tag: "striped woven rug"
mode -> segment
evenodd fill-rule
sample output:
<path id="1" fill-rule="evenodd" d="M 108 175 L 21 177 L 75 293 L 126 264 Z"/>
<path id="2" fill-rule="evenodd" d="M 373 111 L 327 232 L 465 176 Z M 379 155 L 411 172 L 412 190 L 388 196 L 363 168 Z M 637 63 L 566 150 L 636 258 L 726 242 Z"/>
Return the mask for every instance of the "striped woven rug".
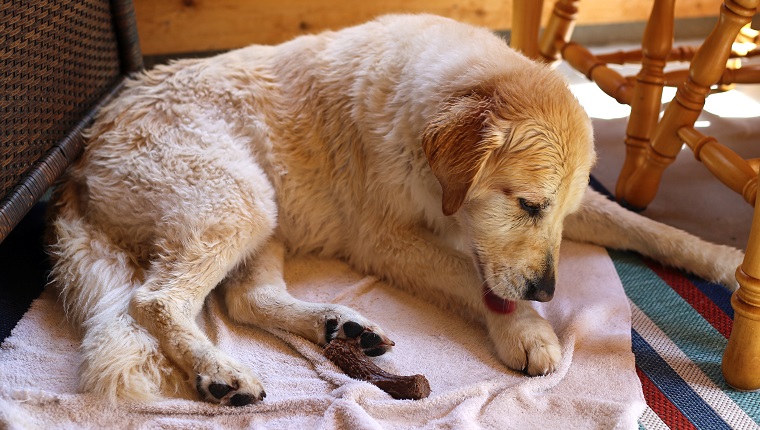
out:
<path id="1" fill-rule="evenodd" d="M 610 250 L 610 254 L 630 302 L 632 311 L 632 346 L 636 359 L 636 370 L 640 378 L 648 407 L 638 421 L 641 429 L 760 429 L 760 392 L 738 392 L 726 386 L 721 374 L 721 359 L 732 327 L 733 313 L 730 303 L 730 292 L 725 288 L 662 266 L 635 253 Z"/>

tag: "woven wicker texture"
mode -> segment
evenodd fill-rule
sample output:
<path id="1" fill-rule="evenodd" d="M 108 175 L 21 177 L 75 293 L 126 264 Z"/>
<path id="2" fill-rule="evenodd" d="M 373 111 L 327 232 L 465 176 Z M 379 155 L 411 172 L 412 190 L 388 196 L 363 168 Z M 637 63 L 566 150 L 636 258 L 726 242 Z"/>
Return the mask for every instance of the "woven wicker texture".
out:
<path id="1" fill-rule="evenodd" d="M 26 170 L 71 130 L 84 115 L 109 89 L 120 76 L 119 53 L 109 0 L 39 1 L 12 0 L 0 2 L 0 70 L 4 71 L 0 79 L 0 196 L 4 196 L 15 185 Z"/>

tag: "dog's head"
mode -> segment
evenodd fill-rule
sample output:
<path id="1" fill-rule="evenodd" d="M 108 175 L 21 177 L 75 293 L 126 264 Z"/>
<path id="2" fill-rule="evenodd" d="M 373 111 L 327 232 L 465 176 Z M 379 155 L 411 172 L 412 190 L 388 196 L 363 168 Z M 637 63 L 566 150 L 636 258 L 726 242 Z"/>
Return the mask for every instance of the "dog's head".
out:
<path id="1" fill-rule="evenodd" d="M 592 131 L 589 119 L 562 79 L 549 70 L 542 68 L 507 78 L 495 78 L 453 96 L 445 102 L 439 112 L 427 125 L 423 134 L 423 148 L 433 172 L 442 188 L 442 209 L 445 215 L 456 216 L 468 237 L 474 261 L 486 286 L 499 296 L 511 300 L 524 299 L 546 301 L 552 299 L 564 218 L 579 207 L 595 160 Z"/>

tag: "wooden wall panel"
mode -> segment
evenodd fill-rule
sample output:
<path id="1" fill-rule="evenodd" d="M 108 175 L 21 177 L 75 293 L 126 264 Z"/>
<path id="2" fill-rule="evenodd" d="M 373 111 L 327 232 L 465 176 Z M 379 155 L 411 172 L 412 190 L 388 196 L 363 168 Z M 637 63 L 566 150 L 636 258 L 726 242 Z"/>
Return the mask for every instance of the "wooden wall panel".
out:
<path id="1" fill-rule="evenodd" d="M 301 34 L 317 32 L 326 29 L 335 29 L 363 22 L 381 14 L 405 12 L 425 12 L 438 14 L 498 30 L 508 30 L 512 25 L 512 0 L 384 0 L 372 1 L 326 0 L 134 0 L 141 46 L 145 55 L 230 49 L 254 43 L 268 44 L 279 43 Z M 579 24 L 593 24 L 642 21 L 647 18 L 653 0 L 584 0 L 580 2 Z M 676 17 L 683 18 L 716 15 L 722 0 L 682 0 L 677 2 Z M 548 16 L 553 1 L 545 0 L 544 17 Z"/>

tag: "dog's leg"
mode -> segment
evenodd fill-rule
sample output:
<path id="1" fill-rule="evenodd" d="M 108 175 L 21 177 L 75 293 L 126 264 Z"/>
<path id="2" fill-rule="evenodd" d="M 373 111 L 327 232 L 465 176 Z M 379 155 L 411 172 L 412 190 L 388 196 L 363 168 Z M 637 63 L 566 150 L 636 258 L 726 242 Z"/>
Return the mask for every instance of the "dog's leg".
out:
<path id="1" fill-rule="evenodd" d="M 266 329 L 280 329 L 300 335 L 313 342 L 323 345 L 336 337 L 355 339 L 367 355 L 376 356 L 385 353 L 393 344 L 379 327 L 352 309 L 341 305 L 311 303 L 296 299 L 288 293 L 283 279 L 284 249 L 283 245 L 275 239 L 271 239 L 265 247 L 236 268 L 223 284 L 223 290 L 228 311 L 234 320 L 241 323 L 254 325 Z"/>
<path id="2" fill-rule="evenodd" d="M 362 270 L 384 276 L 394 284 L 443 307 L 485 324 L 498 356 L 506 365 L 515 370 L 524 371 L 530 375 L 539 375 L 551 372 L 558 366 L 561 358 L 559 341 L 551 326 L 527 302 L 517 301 L 515 311 L 508 314 L 494 313 L 485 305 L 483 283 L 476 270 L 474 262 L 466 256 L 438 243 L 434 238 L 428 238 L 426 233 L 415 230 L 385 231 L 373 239 L 363 238 L 362 242 L 369 244 L 354 252 L 355 264 Z"/>
<path id="3" fill-rule="evenodd" d="M 262 384 L 250 370 L 214 346 L 195 323 L 195 318 L 200 311 L 207 295 L 244 256 L 266 240 L 266 232 L 272 231 L 266 220 L 252 223 L 236 222 L 233 218 L 245 216 L 236 211 L 229 211 L 223 220 L 205 226 L 171 223 L 182 227 L 172 232 L 170 225 L 163 229 L 167 237 L 160 242 L 159 247 L 164 250 L 153 263 L 145 282 L 134 294 L 130 311 L 134 318 L 157 338 L 163 352 L 187 374 L 204 400 L 235 406 L 242 406 L 263 398 L 265 394 Z"/>
<path id="4" fill-rule="evenodd" d="M 599 193 L 589 188 L 586 192 L 581 208 L 566 218 L 564 228 L 564 236 L 572 240 L 582 241 L 617 249 L 633 250 L 667 265 L 683 269 L 710 281 L 721 283 L 734 290 L 738 287 L 734 273 L 743 260 L 743 252 L 731 247 L 709 243 L 681 230 L 652 220 L 627 210 Z"/>
<path id="5" fill-rule="evenodd" d="M 184 384 L 181 375 L 166 359 L 159 349 L 157 340 L 135 321 L 128 313 L 129 302 L 141 272 L 128 252 L 113 244 L 108 235 L 88 224 L 75 207 L 79 191 L 69 183 L 58 188 L 56 194 L 62 196 L 57 206 L 59 211 L 50 224 L 57 240 L 49 249 L 54 264 L 51 274 L 52 284 L 58 288 L 67 318 L 82 334 L 81 352 L 83 360 L 80 370 L 80 389 L 112 402 L 120 398 L 142 401 L 154 400 L 166 394 L 183 392 Z"/>

